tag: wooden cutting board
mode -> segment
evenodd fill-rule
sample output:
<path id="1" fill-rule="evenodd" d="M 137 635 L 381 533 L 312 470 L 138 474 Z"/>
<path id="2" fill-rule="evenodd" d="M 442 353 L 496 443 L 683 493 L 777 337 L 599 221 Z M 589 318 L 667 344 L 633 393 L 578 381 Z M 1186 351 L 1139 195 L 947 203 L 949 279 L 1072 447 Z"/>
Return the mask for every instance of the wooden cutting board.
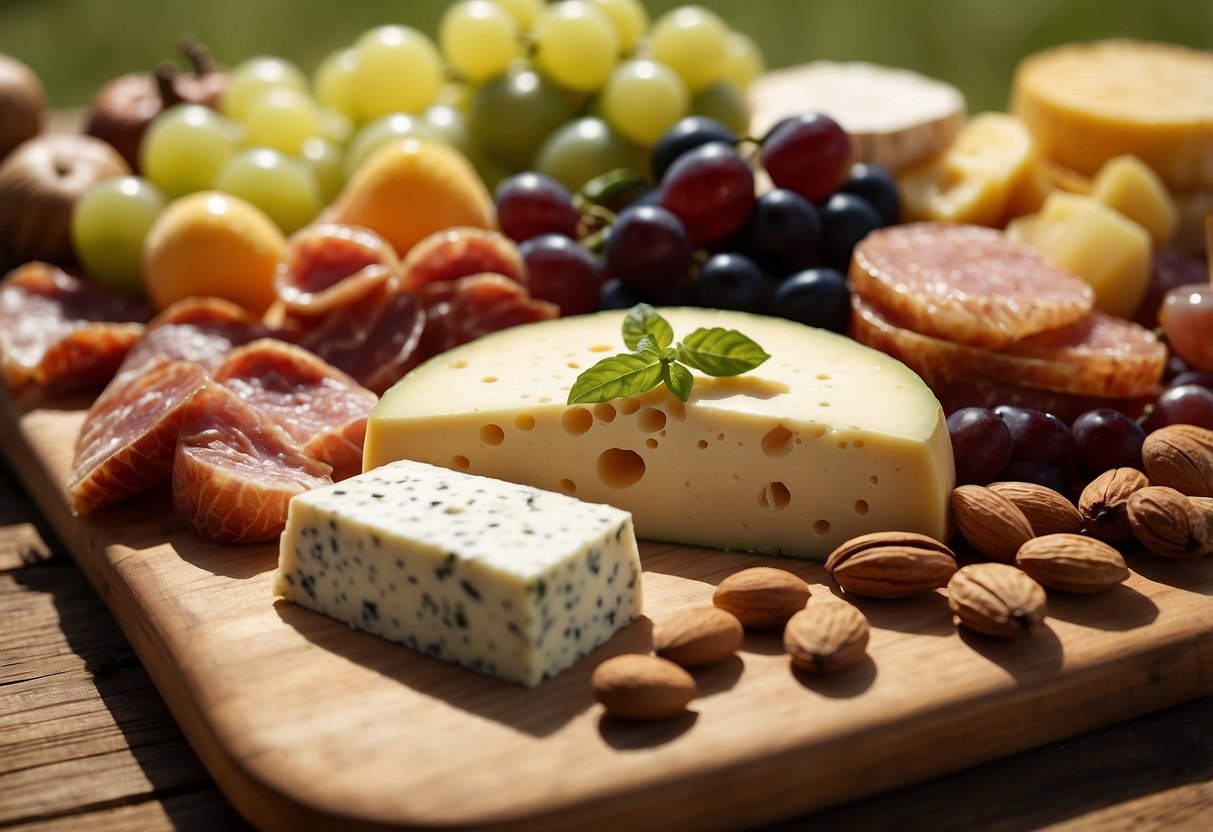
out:
<path id="1" fill-rule="evenodd" d="M 757 825 L 950 771 L 1213 692 L 1213 562 L 1169 563 L 1143 555 L 1130 557 L 1134 574 L 1124 586 L 1098 597 L 1051 597 L 1047 630 L 1024 642 L 1003 642 L 956 631 L 941 593 L 904 601 L 859 602 L 873 626 L 868 661 L 836 677 L 816 678 L 791 670 L 777 634 L 750 635 L 735 660 L 695 673 L 703 693 L 684 717 L 656 724 L 628 724 L 604 717 L 589 693 L 589 673 L 605 657 L 649 648 L 652 621 L 687 605 L 709 603 L 713 587 L 732 570 L 760 563 L 775 564 L 801 574 L 818 594 L 831 591 L 821 565 L 653 544 L 642 545 L 646 615 L 579 664 L 536 689 L 524 689 L 430 659 L 273 597 L 269 591 L 276 546 L 219 546 L 199 541 L 175 522 L 165 493 L 84 520 L 70 516 L 64 489 L 84 403 L 10 399 L 0 394 L 0 444 L 48 519 L 119 621 L 197 752 L 232 802 L 251 822 L 266 829 L 479 828 L 541 830 L 563 828 L 714 829 Z"/>

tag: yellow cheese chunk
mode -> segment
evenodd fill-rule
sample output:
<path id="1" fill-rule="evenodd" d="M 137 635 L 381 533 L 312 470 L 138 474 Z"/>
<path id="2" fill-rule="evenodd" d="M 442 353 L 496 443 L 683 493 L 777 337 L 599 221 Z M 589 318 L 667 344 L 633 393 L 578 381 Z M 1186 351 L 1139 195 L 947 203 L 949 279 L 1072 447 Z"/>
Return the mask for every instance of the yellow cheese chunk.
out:
<path id="1" fill-rule="evenodd" d="M 443 354 L 414 370 L 384 395 L 369 417 L 363 467 L 370 469 L 398 459 L 411 459 L 569 494 L 588 501 L 608 503 L 632 513 L 639 537 L 711 547 L 821 559 L 849 537 L 876 530 L 912 530 L 942 538 L 948 530 L 948 508 L 954 473 L 950 439 L 939 402 L 919 377 L 898 361 L 844 337 L 780 319 L 705 309 L 661 310 L 681 338 L 700 326 L 739 330 L 758 342 L 772 357 L 750 374 L 715 379 L 695 373 L 695 385 L 685 405 L 661 386 L 644 394 L 599 404 L 566 406 L 568 392 L 578 374 L 603 358 L 624 351 L 620 332 L 624 314 L 618 310 L 507 329 Z"/>
<path id="2" fill-rule="evenodd" d="M 1155 248 L 1161 248 L 1171 240 L 1178 222 L 1178 210 L 1164 184 L 1153 170 L 1134 156 L 1121 156 L 1108 161 L 1100 170 L 1092 184 L 1092 196 L 1142 226 L 1149 234 Z"/>
<path id="3" fill-rule="evenodd" d="M 1095 198 L 1058 191 L 1051 195 L 1040 212 L 1016 219 L 1007 226 L 1007 236 L 1031 244 L 1052 262 L 1077 274 L 1094 289 L 1096 307 L 1105 312 L 1130 319 L 1139 305 L 1146 289 L 1150 268 L 1151 248 L 1149 235 L 1143 228 Z"/>

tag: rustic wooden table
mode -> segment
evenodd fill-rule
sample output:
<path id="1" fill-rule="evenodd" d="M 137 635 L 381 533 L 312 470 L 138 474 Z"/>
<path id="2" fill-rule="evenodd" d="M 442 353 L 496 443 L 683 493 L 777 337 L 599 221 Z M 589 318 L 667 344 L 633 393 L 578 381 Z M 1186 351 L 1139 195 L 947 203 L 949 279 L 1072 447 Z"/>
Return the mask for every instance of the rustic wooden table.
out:
<path id="1" fill-rule="evenodd" d="M 0 828 L 26 830 L 92 830 L 239 829 L 245 826 L 190 749 L 141 664 L 103 604 L 38 515 L 7 460 L 0 460 Z M 937 779 L 784 823 L 769 832 L 815 828 L 971 830 L 1213 830 L 1213 700 L 1212 696 Z"/>

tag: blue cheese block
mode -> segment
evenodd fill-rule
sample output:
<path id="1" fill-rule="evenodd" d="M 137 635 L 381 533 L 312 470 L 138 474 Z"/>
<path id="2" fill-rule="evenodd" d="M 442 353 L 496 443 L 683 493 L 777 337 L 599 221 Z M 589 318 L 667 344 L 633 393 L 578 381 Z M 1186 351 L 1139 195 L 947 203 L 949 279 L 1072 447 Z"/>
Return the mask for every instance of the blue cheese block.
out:
<path id="1" fill-rule="evenodd" d="M 630 513 L 559 494 L 410 461 L 398 461 L 335 484 L 300 494 L 291 500 L 272 589 L 275 594 L 431 656 L 524 685 L 535 685 L 565 669 L 635 618 L 641 610 L 641 566 Z"/>

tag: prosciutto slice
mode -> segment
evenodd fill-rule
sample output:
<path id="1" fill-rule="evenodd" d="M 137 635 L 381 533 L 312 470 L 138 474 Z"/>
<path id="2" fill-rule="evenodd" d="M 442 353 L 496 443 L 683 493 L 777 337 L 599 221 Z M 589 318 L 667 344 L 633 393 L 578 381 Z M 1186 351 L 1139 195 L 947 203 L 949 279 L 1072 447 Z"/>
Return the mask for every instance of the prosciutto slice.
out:
<path id="1" fill-rule="evenodd" d="M 55 266 L 37 261 L 19 267 L 0 281 L 0 366 L 9 388 L 15 390 L 31 382 L 61 391 L 102 388 L 114 375 L 125 356 L 144 332 L 144 323 L 152 315 L 149 305 L 92 283 L 74 278 Z"/>
<path id="2" fill-rule="evenodd" d="M 358 384 L 355 380 L 307 350 L 275 339 L 261 339 L 234 350 L 213 375 L 216 380 L 235 392 L 244 401 L 267 415 L 301 445 L 305 452 L 332 466 L 332 480 L 342 480 L 360 472 L 367 419 L 378 398 L 375 393 Z"/>
<path id="3" fill-rule="evenodd" d="M 189 298 L 169 306 L 151 321 L 144 336 L 131 350 L 120 368 L 121 373 L 137 369 L 159 360 L 179 360 L 195 362 L 210 370 L 218 366 L 233 348 L 276 333 L 256 316 L 234 303 L 216 298 Z"/>

